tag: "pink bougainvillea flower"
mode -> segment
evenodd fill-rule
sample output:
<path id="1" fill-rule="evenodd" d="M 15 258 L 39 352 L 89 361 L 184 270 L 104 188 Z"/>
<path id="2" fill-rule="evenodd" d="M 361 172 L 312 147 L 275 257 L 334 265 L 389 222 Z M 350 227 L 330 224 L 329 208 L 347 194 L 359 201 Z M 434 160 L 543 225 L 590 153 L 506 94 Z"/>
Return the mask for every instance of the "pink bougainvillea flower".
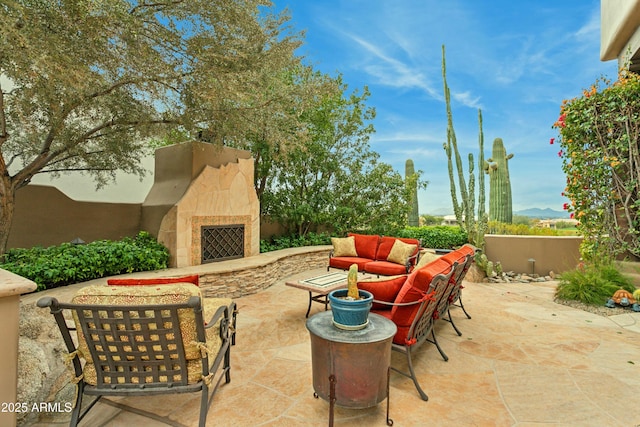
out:
<path id="1" fill-rule="evenodd" d="M 558 156 L 561 157 L 562 157 L 563 153 L 563 152 L 561 149 L 558 153 Z"/>
<path id="2" fill-rule="evenodd" d="M 552 137 L 551 139 L 550 137 L 550 145 L 553 145 L 555 140 L 556 139 Z"/>
<path id="3" fill-rule="evenodd" d="M 565 115 L 564 113 L 560 115 L 556 123 L 556 127 L 557 126 L 564 128 L 566 126 L 565 122 L 566 114 Z"/>

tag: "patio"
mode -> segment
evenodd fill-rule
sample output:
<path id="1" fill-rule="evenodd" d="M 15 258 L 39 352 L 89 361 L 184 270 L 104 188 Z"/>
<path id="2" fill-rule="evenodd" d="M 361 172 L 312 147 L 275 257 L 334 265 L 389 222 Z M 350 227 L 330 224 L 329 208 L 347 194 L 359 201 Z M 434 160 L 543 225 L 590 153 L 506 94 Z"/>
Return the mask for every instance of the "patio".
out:
<path id="1" fill-rule="evenodd" d="M 631 312 L 607 318 L 553 303 L 554 281 L 536 284 L 501 284 L 465 283 L 463 301 L 473 319 L 466 319 L 459 308 L 451 311 L 463 334 L 460 338 L 446 322 L 439 322 L 435 329 L 440 343 L 451 360 L 444 362 L 433 345 L 426 343 L 414 356 L 415 366 L 430 401 L 421 400 L 410 379 L 391 372 L 390 415 L 397 426 L 433 425 L 518 426 L 548 425 L 613 426 L 640 426 L 640 415 L 633 409 L 640 406 L 640 314 Z M 215 426 L 323 426 L 328 424 L 329 404 L 313 397 L 310 340 L 305 325 L 308 293 L 284 285 L 284 279 L 264 291 L 236 299 L 239 308 L 237 343 L 232 349 L 231 383 L 221 387 L 209 411 L 208 425 Z M 198 396 L 194 395 L 114 399 L 112 404 L 99 403 L 80 425 L 86 426 L 166 426 L 197 426 Z M 336 409 L 336 425 L 355 426 L 386 425 L 386 401 L 376 407 L 362 410 Z M 148 419 L 122 409 L 121 405 L 143 408 L 157 413 L 167 424 Z M 46 414 L 42 414 L 41 421 L 30 426 L 67 425 L 66 413 L 45 421 Z M 62 299 L 71 295 L 80 285 L 48 291 Z M 285 280 L 326 273 L 325 268 L 296 274 Z M 403 355 L 392 352 L 392 364 L 399 366 L 406 363 Z M 37 300 L 41 294 L 23 296 L 23 301 Z M 324 308 L 319 304 L 313 304 L 311 315 Z"/>

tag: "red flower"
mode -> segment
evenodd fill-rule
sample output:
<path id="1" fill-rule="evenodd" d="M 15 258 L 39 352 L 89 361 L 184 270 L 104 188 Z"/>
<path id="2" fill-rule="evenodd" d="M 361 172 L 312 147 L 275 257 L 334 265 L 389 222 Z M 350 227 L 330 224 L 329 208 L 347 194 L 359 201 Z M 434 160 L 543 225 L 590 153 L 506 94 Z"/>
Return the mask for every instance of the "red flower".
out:
<path id="1" fill-rule="evenodd" d="M 565 122 L 566 114 L 561 114 L 558 119 L 557 123 L 559 126 L 564 128 L 566 126 Z"/>
<path id="2" fill-rule="evenodd" d="M 563 209 L 566 210 L 570 209 L 569 208 L 569 204 L 568 203 L 564 203 L 563 205 Z"/>
<path id="3" fill-rule="evenodd" d="M 575 215 L 573 214 L 575 213 L 570 213 L 570 218 L 573 219 Z"/>
<path id="4" fill-rule="evenodd" d="M 550 145 L 553 145 L 555 140 L 555 138 L 550 138 Z"/>
<path id="5" fill-rule="evenodd" d="M 561 149 L 558 153 L 558 156 L 561 157 L 562 157 L 563 153 L 563 152 Z"/>

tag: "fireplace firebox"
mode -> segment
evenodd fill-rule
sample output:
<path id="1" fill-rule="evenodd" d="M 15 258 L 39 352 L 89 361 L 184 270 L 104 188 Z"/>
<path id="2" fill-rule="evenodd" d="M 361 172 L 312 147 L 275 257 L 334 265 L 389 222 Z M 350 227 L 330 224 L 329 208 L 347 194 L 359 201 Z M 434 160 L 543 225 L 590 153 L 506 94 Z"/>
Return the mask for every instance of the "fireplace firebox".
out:
<path id="1" fill-rule="evenodd" d="M 240 258 L 244 257 L 244 224 L 232 224 L 228 225 L 210 225 L 201 227 L 201 252 L 202 256 L 201 260 L 201 264 Z"/>

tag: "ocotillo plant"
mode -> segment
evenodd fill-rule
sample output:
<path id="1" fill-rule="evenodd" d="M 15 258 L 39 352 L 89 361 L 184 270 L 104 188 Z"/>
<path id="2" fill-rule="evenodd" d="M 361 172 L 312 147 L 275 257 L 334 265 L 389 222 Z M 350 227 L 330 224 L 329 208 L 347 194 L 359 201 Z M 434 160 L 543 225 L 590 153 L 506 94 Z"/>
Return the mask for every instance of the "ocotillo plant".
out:
<path id="1" fill-rule="evenodd" d="M 474 156 L 470 152 L 468 158 L 469 180 L 468 187 L 464 175 L 462 161 L 457 146 L 457 140 L 453 126 L 450 97 L 450 92 L 446 78 L 445 48 L 443 44 L 442 49 L 442 69 L 447 116 L 447 142 L 443 145 L 447 155 L 452 201 L 457 222 L 467 233 L 469 242 L 479 248 L 484 249 L 484 234 L 487 228 L 487 216 L 485 206 L 485 195 L 484 174 L 480 172 L 478 182 L 479 189 L 477 219 L 474 212 L 475 198 Z M 479 127 L 479 157 L 478 162 L 480 166 L 484 165 L 484 138 L 482 128 L 482 114 L 480 109 L 478 113 Z M 457 170 L 461 199 L 458 201 L 452 156 L 455 157 L 455 165 Z"/>
<path id="2" fill-rule="evenodd" d="M 501 138 L 496 138 L 493 143 L 492 156 L 484 165 L 484 171 L 490 175 L 490 187 L 489 218 L 493 221 L 497 221 L 507 223 L 512 223 L 512 196 L 508 165 L 508 161 L 514 156 L 511 154 L 507 155 L 503 142 Z"/>
<path id="3" fill-rule="evenodd" d="M 417 193 L 417 185 L 413 191 L 411 203 L 411 209 L 408 214 L 408 226 L 419 227 L 419 209 Z M 413 161 L 411 159 L 407 159 L 405 165 L 405 178 L 407 180 L 415 174 L 414 165 Z"/>

